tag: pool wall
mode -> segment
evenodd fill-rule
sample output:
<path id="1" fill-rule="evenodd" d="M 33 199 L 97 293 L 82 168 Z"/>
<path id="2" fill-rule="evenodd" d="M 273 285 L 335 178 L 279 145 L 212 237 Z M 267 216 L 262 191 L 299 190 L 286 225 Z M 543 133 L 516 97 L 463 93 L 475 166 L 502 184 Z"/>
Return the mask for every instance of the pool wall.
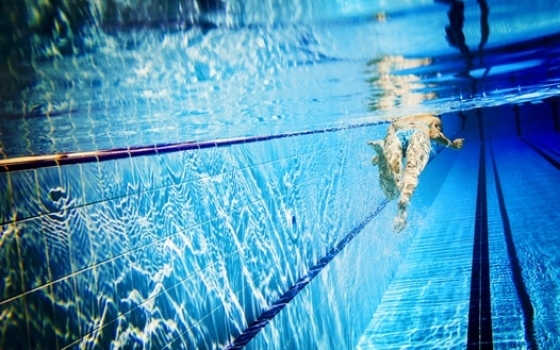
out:
<path id="1" fill-rule="evenodd" d="M 388 124 L 374 124 L 265 138 L 210 147 L 53 167 L 40 167 L 0 172 L 2 234 L 0 238 L 1 308 L 0 324 L 2 349 L 38 348 L 131 347 L 147 344 L 152 348 L 222 348 L 231 343 L 275 303 L 352 232 L 356 235 L 306 287 L 248 343 L 248 348 L 303 348 L 316 344 L 330 348 L 350 348 L 356 345 L 408 246 L 413 235 L 395 235 L 391 232 L 394 204 L 381 209 L 384 202 L 377 181 L 377 169 L 370 164 L 373 151 L 365 142 L 383 137 Z M 458 114 L 443 115 L 447 133 L 453 135 L 462 127 Z"/>

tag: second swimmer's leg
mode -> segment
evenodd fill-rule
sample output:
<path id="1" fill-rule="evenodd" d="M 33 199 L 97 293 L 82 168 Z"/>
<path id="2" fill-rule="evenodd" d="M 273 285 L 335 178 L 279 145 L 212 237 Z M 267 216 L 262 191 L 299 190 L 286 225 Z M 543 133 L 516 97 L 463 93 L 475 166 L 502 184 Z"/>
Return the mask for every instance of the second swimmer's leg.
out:
<path id="1" fill-rule="evenodd" d="M 397 232 L 401 231 L 406 225 L 407 209 L 412 195 L 418 184 L 418 177 L 428 163 L 431 146 L 429 136 L 422 132 L 416 132 L 411 136 L 406 153 L 406 167 L 405 167 L 401 183 L 400 192 L 400 197 L 398 203 L 398 211 L 394 223 L 394 230 Z"/>
<path id="2" fill-rule="evenodd" d="M 377 154 L 372 161 L 379 169 L 379 183 L 382 190 L 387 199 L 395 199 L 398 197 L 399 193 L 398 183 L 395 181 L 395 177 L 391 167 L 390 166 L 385 155 L 386 153 L 383 146 L 385 141 L 375 141 L 367 143 L 374 148 Z"/>

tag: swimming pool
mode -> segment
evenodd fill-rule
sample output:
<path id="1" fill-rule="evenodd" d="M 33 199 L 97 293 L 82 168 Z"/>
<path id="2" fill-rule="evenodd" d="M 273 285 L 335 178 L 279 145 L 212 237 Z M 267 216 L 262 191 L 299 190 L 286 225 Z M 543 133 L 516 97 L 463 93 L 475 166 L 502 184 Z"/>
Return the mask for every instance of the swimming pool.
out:
<path id="1" fill-rule="evenodd" d="M 547 1 L 516 2 L 456 1 L 381 2 L 351 1 L 320 2 L 148 1 L 19 2 L 14 0 L 2 5 L 1 66 L 0 253 L 0 349 L 135 349 L 251 349 L 558 348 L 558 218 L 559 118 L 558 3 Z M 397 204 L 384 198 L 371 162 L 374 152 L 366 142 L 383 138 L 391 118 L 426 112 L 440 114 L 446 135 L 466 138 L 462 151 L 441 149 L 422 174 L 411 204 L 408 228 L 396 235 L 392 226 Z"/>

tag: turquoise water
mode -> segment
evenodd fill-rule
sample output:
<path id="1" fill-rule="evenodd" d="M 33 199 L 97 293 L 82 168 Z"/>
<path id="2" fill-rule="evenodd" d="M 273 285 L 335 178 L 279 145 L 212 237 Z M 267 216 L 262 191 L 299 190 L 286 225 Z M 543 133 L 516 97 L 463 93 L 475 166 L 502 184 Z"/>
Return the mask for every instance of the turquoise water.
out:
<path id="1" fill-rule="evenodd" d="M 50 1 L 11 1 L 0 4 L 0 81 L 0 349 L 368 349 L 557 348 L 559 344 L 557 190 L 559 155 L 559 17 L 557 1 L 465 1 L 400 1 L 386 2 L 346 1 Z M 463 151 L 442 150 L 429 164 L 412 199 L 408 227 L 400 234 L 392 232 L 397 203 L 384 199 L 367 141 L 384 138 L 391 118 L 422 112 L 441 114 L 446 136 L 466 138 Z"/>

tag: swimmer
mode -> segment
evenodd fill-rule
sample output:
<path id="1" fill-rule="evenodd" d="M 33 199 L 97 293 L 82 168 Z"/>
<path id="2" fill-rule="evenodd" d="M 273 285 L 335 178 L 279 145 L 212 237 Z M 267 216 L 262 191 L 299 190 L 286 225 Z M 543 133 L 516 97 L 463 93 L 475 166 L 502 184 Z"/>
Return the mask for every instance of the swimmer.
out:
<path id="1" fill-rule="evenodd" d="M 436 154 L 436 143 L 452 149 L 459 150 L 463 147 L 464 139 L 449 140 L 442 132 L 442 123 L 440 118 L 432 115 L 420 115 L 418 116 L 411 116 L 395 120 L 390 126 L 387 134 L 384 140 L 367 142 L 375 149 L 377 154 L 373 159 L 373 164 L 379 166 L 379 179 L 380 185 L 386 197 L 391 200 L 399 197 L 397 214 L 394 220 L 394 232 L 401 232 L 406 226 L 407 209 L 412 195 L 418 183 L 418 177 L 425 167 L 429 159 Z M 406 158 L 406 164 L 403 172 L 403 158 Z"/>

